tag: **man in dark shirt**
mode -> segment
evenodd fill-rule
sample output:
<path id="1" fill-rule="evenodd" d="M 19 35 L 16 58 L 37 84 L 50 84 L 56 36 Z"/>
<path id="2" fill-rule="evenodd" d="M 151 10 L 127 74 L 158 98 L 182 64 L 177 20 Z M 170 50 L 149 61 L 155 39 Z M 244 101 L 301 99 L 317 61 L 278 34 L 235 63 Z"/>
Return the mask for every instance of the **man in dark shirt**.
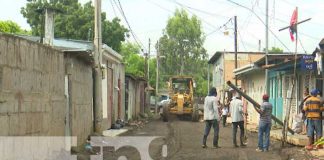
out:
<path id="1" fill-rule="evenodd" d="M 266 94 L 262 96 L 263 102 L 261 105 L 260 109 L 257 109 L 257 112 L 260 113 L 259 127 L 258 132 L 258 148 L 255 150 L 259 152 L 267 151 L 269 150 L 270 142 L 270 137 L 271 123 L 271 119 L 272 109 L 273 107 L 271 103 L 269 103 L 269 96 Z M 263 140 L 265 141 L 263 144 Z"/>

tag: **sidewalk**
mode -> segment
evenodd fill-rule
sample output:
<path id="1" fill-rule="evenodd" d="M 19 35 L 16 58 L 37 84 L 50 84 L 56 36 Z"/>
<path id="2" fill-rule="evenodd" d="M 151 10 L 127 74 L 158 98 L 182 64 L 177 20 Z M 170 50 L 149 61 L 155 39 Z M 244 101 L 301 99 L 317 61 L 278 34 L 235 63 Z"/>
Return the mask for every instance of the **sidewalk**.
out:
<path id="1" fill-rule="evenodd" d="M 108 137 L 115 137 L 127 132 L 128 132 L 129 129 L 123 128 L 119 129 L 111 129 L 103 131 L 103 136 Z"/>
<path id="2" fill-rule="evenodd" d="M 298 146 L 303 146 L 307 145 L 308 139 L 306 135 L 295 134 L 293 135 L 288 132 L 287 139 L 288 143 L 291 144 Z M 274 129 L 274 127 L 272 127 L 270 133 L 270 137 L 277 140 L 282 140 L 282 129 Z M 246 128 L 247 128 L 248 131 L 254 132 L 258 132 L 258 125 L 253 123 L 248 123 Z M 230 123 L 231 121 L 231 117 L 228 117 L 227 123 Z"/>
<path id="3" fill-rule="evenodd" d="M 308 139 L 306 135 L 295 134 L 293 135 L 288 132 L 287 139 L 288 143 L 291 144 L 298 146 L 303 146 L 307 145 L 308 141 Z M 282 129 L 271 129 L 270 136 L 270 137 L 275 139 L 278 140 L 282 140 Z M 257 132 L 258 128 L 257 124 L 247 124 L 247 130 L 251 131 L 252 132 Z"/>
<path id="4" fill-rule="evenodd" d="M 291 144 L 302 147 L 307 145 L 308 141 L 308 139 L 306 135 L 302 135 L 298 134 L 290 135 L 292 134 L 288 133 L 287 138 L 288 143 Z M 320 150 L 316 150 L 306 151 L 308 154 L 319 159 L 324 159 L 324 149 L 318 149 Z M 271 129 L 270 135 L 272 139 L 273 138 L 277 140 L 281 140 L 282 138 L 282 129 Z M 247 124 L 247 130 L 248 130 L 252 132 L 258 132 L 258 129 L 257 124 Z"/>

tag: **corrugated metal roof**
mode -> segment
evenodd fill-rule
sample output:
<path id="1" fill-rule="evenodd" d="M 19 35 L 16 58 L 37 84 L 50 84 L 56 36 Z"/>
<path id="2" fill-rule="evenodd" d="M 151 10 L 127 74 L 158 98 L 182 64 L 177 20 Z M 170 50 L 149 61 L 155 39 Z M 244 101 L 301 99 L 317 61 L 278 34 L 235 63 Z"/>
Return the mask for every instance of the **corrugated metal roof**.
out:
<path id="1" fill-rule="evenodd" d="M 54 48 L 57 48 L 63 50 L 75 50 L 77 49 L 81 51 L 92 51 L 93 49 L 93 43 L 89 41 L 76 40 L 64 39 L 56 38 L 53 40 L 53 44 Z M 25 35 L 16 35 L 19 37 L 36 42 L 40 42 L 40 37 Z"/>

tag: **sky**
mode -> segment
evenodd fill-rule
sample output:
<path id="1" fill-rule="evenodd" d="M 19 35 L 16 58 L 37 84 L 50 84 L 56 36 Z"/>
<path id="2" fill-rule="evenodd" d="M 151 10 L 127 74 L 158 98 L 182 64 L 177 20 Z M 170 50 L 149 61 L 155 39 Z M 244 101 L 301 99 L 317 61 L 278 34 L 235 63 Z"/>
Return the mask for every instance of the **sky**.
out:
<path id="1" fill-rule="evenodd" d="M 173 16 L 176 9 L 183 9 L 187 11 L 190 16 L 195 15 L 202 21 L 202 30 L 205 36 L 205 40 L 204 47 L 207 49 L 207 53 L 211 56 L 218 51 L 234 51 L 234 36 L 233 31 L 234 25 L 233 17 L 237 15 L 238 39 L 238 51 L 257 51 L 265 49 L 265 26 L 266 0 L 119 0 L 128 22 L 133 32 L 144 50 L 148 52 L 148 40 L 150 38 L 153 46 L 161 36 L 169 18 Z M 313 19 L 298 26 L 298 47 L 297 51 L 301 53 L 311 53 L 317 47 L 319 42 L 324 36 L 324 13 L 321 11 L 324 7 L 324 0 L 269 0 L 269 48 L 274 47 L 282 48 L 286 52 L 295 52 L 295 43 L 290 40 L 289 31 L 285 30 L 280 32 L 278 30 L 283 27 L 288 26 L 294 9 L 298 6 L 298 20 L 300 21 L 309 18 Z M 20 8 L 26 5 L 27 0 L 14 0 L 10 1 L 4 0 L 0 0 L 0 20 L 11 20 L 17 23 L 24 29 L 30 29 L 29 25 L 20 12 Z M 127 24 L 117 7 L 118 0 L 102 0 L 102 11 L 107 13 L 107 18 L 111 20 L 115 17 L 119 17 L 123 25 L 127 28 Z M 135 39 L 131 36 L 126 40 L 134 43 Z M 156 54 L 155 49 L 151 47 L 151 56 Z M 78 0 L 83 4 L 90 0 Z M 224 32 L 230 33 L 226 36 Z M 258 45 L 261 40 L 261 46 Z"/>

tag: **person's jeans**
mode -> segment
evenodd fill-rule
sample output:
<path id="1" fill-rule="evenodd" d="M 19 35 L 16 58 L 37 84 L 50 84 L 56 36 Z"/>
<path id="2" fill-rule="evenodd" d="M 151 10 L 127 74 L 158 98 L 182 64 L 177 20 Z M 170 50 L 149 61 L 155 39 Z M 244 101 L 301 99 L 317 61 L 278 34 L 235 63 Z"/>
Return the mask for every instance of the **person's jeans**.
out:
<path id="1" fill-rule="evenodd" d="M 227 118 L 227 115 L 222 115 L 223 127 L 225 127 Z"/>
<path id="2" fill-rule="evenodd" d="M 203 145 L 206 145 L 206 141 L 210 131 L 211 127 L 213 127 L 214 131 L 213 145 L 216 146 L 218 146 L 218 142 L 219 126 L 217 121 L 216 119 L 214 120 L 205 120 L 205 129 L 203 139 Z"/>
<path id="3" fill-rule="evenodd" d="M 314 137 L 315 134 L 313 133 L 316 132 L 316 136 L 319 137 L 323 136 L 322 135 L 322 120 L 317 120 L 307 119 L 307 136 L 310 137 Z"/>
<path id="4" fill-rule="evenodd" d="M 232 122 L 233 128 L 232 135 L 233 133 L 232 137 L 233 135 L 233 144 L 236 145 L 237 145 L 236 140 L 237 129 L 239 126 L 240 130 L 240 144 L 243 145 L 244 131 L 244 121 L 241 121 L 237 122 Z"/>
<path id="5" fill-rule="evenodd" d="M 258 135 L 258 148 L 261 150 L 267 150 L 269 149 L 270 141 L 270 137 L 271 123 L 264 123 L 260 122 L 259 124 Z"/>

